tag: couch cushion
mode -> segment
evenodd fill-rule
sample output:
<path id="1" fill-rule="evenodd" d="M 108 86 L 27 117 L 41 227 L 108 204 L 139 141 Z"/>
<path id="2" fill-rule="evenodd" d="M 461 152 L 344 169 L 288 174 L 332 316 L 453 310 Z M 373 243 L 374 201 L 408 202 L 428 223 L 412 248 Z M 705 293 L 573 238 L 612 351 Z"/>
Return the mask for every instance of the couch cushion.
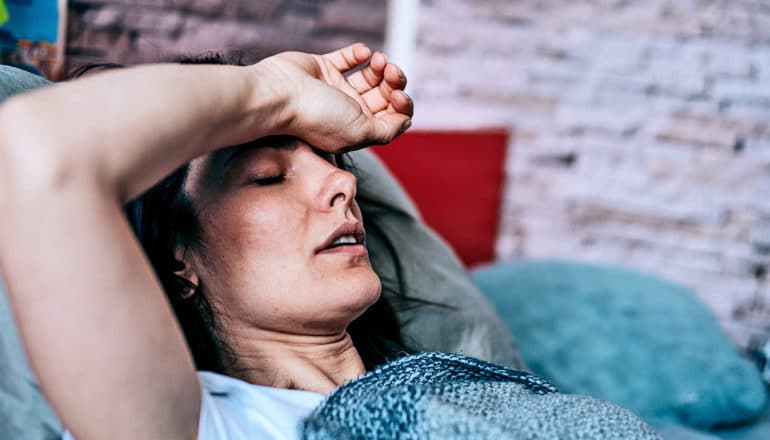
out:
<path id="1" fill-rule="evenodd" d="M 51 82 L 42 77 L 38 76 L 17 68 L 5 65 L 0 65 L 0 103 L 12 95 L 43 86 L 50 85 Z"/>
<path id="2" fill-rule="evenodd" d="M 427 305 L 401 311 L 398 316 L 404 324 L 403 330 L 406 340 L 421 350 L 451 352 L 478 358 L 516 369 L 524 369 L 513 340 L 490 303 L 473 283 L 460 261 L 447 244 L 419 219 L 413 203 L 376 156 L 367 150 L 350 154 L 359 179 L 357 198 L 362 209 L 367 231 L 367 245 L 373 267 L 383 281 L 383 285 L 399 289 L 393 284 L 399 264 L 406 287 L 405 295 L 446 305 L 450 308 Z M 397 254 L 398 264 L 389 249 L 389 243 Z"/>
<path id="3" fill-rule="evenodd" d="M 519 344 L 522 356 L 533 372 L 552 382 L 563 391 L 589 395 L 611 401 L 630 409 L 655 425 L 668 420 L 706 428 L 748 421 L 761 413 L 765 405 L 766 393 L 758 369 L 738 354 L 710 312 L 700 303 L 689 289 L 649 276 L 619 268 L 559 261 L 531 261 L 495 265 L 475 271 L 474 278 L 502 316 Z"/>
<path id="4" fill-rule="evenodd" d="M 508 130 L 478 130 L 429 130 L 408 131 L 385 147 L 376 147 L 372 150 L 398 179 L 409 195 L 419 207 L 423 221 L 449 243 L 467 268 L 494 260 L 503 190 L 505 183 L 504 167 L 509 141 Z"/>

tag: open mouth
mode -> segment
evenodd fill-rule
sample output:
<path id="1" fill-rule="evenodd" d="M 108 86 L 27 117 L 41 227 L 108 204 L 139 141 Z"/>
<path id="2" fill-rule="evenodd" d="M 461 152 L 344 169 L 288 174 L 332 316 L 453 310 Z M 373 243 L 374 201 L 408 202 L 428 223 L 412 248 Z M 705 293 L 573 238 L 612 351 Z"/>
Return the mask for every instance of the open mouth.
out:
<path id="1" fill-rule="evenodd" d="M 356 253 L 365 253 L 366 249 L 364 245 L 365 241 L 365 232 L 360 222 L 348 222 L 343 224 L 339 227 L 325 240 L 323 244 L 316 249 L 316 253 L 333 253 L 346 251 Z"/>
<path id="2" fill-rule="evenodd" d="M 355 236 L 351 235 L 343 235 L 336 239 L 328 246 L 324 249 L 332 249 L 337 247 L 354 245 L 358 244 L 362 244 L 357 240 Z"/>

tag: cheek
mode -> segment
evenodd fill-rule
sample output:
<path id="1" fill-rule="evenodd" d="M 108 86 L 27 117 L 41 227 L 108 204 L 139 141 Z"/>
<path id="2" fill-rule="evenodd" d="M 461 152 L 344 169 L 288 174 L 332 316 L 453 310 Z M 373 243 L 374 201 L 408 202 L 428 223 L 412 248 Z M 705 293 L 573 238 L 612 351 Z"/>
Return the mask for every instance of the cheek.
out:
<path id="1" fill-rule="evenodd" d="M 205 232 L 204 239 L 209 277 L 208 286 L 217 294 L 233 296 L 243 295 L 251 297 L 253 293 L 266 292 L 274 292 L 282 286 L 286 286 L 287 276 L 296 277 L 296 273 L 303 264 L 300 260 L 304 254 L 300 237 L 304 236 L 303 220 L 306 216 L 301 209 L 284 201 L 280 203 L 270 203 L 269 198 L 258 202 L 244 203 L 218 207 L 202 226 Z"/>
<path id="2" fill-rule="evenodd" d="M 304 217 L 302 210 L 290 204 L 285 202 L 273 204 L 263 203 L 250 205 L 238 211 L 232 228 L 236 232 L 232 238 L 248 249 L 274 255 L 277 249 L 287 248 L 296 243 L 291 239 L 297 236 Z"/>

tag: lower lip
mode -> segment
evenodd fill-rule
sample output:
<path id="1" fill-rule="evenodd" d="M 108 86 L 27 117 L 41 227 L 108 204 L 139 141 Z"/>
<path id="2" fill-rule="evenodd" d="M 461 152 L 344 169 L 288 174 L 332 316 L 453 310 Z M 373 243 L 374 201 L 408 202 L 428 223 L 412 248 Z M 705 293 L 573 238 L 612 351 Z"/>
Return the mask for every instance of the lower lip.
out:
<path id="1" fill-rule="evenodd" d="M 357 244 L 355 245 L 344 245 L 322 250 L 318 254 L 340 254 L 354 256 L 361 256 L 368 255 L 368 252 L 366 248 L 363 244 Z"/>

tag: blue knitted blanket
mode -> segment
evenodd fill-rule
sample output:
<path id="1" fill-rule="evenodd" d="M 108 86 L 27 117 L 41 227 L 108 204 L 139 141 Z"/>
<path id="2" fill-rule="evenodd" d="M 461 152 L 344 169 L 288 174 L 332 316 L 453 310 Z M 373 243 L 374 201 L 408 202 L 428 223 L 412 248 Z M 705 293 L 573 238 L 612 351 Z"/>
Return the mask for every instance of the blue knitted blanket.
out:
<path id="1" fill-rule="evenodd" d="M 303 423 L 303 438 L 312 440 L 351 439 L 633 439 L 660 439 L 654 430 L 628 411 L 607 402 L 583 396 L 559 393 L 553 386 L 536 376 L 459 355 L 440 353 L 424 353 L 401 358 L 384 365 L 338 388 Z"/>

